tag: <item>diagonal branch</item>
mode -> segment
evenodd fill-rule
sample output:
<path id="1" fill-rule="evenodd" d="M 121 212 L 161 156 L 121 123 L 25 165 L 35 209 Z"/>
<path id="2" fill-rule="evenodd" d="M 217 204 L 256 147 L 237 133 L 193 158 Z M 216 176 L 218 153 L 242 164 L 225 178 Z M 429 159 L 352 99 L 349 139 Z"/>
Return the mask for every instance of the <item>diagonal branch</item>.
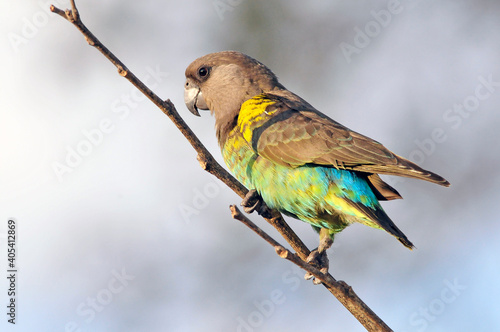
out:
<path id="1" fill-rule="evenodd" d="M 240 221 L 256 233 L 267 242 L 274 247 L 276 252 L 280 257 L 288 260 L 300 267 L 311 274 L 317 279 L 319 279 L 328 290 L 353 314 L 368 331 L 392 331 L 356 294 L 351 287 L 343 281 L 338 281 L 329 274 L 324 274 L 317 268 L 311 264 L 307 263 L 297 255 L 282 246 L 245 216 L 240 211 L 235 205 L 231 205 L 230 209 L 233 218 Z M 378 321 L 374 321 L 375 317 Z"/>
<path id="2" fill-rule="evenodd" d="M 268 235 L 238 211 L 237 207 L 231 206 L 233 218 L 239 220 L 249 227 L 260 236 L 273 245 L 277 253 L 281 257 L 291 261 L 310 273 L 323 282 L 323 284 L 356 318 L 368 331 L 392 331 L 353 291 L 351 287 L 344 282 L 335 280 L 330 274 L 323 274 L 315 266 L 304 262 L 310 252 L 302 241 L 289 226 L 278 211 L 272 209 L 272 218 L 263 218 L 275 227 L 278 231 L 296 252 L 296 255 L 286 249 Z M 74 25 L 84 36 L 89 45 L 95 47 L 109 60 L 116 66 L 120 75 L 124 77 L 145 95 L 159 108 L 164 112 L 182 133 L 198 153 L 197 158 L 202 168 L 218 178 L 243 199 L 249 191 L 221 166 L 213 157 L 179 115 L 173 103 L 169 100 L 164 101 L 159 97 L 142 82 L 112 53 L 90 32 L 81 20 L 74 0 L 70 0 L 72 9 L 62 10 L 52 5 L 50 10 L 64 18 Z"/>
<path id="3" fill-rule="evenodd" d="M 164 101 L 151 90 L 141 81 L 112 53 L 90 32 L 80 19 L 78 14 L 73 14 L 72 10 L 63 11 L 52 5 L 50 10 L 63 17 L 76 26 L 79 31 L 84 35 L 89 45 L 96 47 L 100 52 L 118 68 L 119 74 L 128 80 L 166 114 L 182 133 L 191 144 L 198 154 L 197 158 L 203 169 L 217 177 L 242 198 L 247 194 L 248 190 L 221 166 L 217 162 L 179 115 L 173 103 L 169 100 Z M 265 219 L 271 224 L 276 227 L 296 252 L 298 252 L 301 258 L 306 259 L 310 252 L 305 245 L 284 220 L 279 212 L 273 211 L 272 218 Z M 71 1 L 72 7 L 76 9 L 74 1 Z"/>

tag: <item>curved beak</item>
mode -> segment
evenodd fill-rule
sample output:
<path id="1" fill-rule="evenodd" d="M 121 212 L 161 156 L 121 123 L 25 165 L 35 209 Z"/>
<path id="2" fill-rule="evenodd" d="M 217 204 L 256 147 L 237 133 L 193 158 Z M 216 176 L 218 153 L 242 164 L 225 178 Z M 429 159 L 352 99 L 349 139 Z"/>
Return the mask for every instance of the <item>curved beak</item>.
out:
<path id="1" fill-rule="evenodd" d="M 204 110 L 208 110 L 208 106 L 207 106 L 202 93 L 199 87 L 194 83 L 188 79 L 185 84 L 184 99 L 186 105 L 189 111 L 196 116 L 200 116 L 198 110 L 200 109 Z"/>

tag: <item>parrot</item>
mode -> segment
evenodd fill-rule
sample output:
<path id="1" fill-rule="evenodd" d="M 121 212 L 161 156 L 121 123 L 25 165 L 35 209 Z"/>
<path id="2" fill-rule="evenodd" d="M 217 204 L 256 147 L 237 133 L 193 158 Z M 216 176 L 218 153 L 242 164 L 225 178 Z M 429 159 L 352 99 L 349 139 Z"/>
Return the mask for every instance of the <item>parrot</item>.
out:
<path id="1" fill-rule="evenodd" d="M 249 191 L 242 203 L 246 212 L 261 211 L 263 204 L 286 215 L 310 224 L 319 234 L 320 241 L 317 249 L 313 251 L 307 261 L 327 265 L 327 260 L 320 258 L 332 244 L 335 235 L 353 223 L 357 222 L 373 228 L 385 230 L 409 249 L 413 249 L 414 245 L 389 217 L 379 202 L 403 198 L 396 190 L 381 179 L 380 174 L 406 177 L 424 180 L 447 187 L 451 184 L 443 178 L 390 151 L 380 143 L 346 127 L 317 110 L 306 101 L 283 86 L 273 72 L 258 60 L 237 51 L 223 51 L 205 55 L 193 61 L 185 71 L 184 101 L 189 111 L 196 116 L 200 116 L 199 110 L 209 110 L 215 118 L 216 137 L 225 163 L 230 171 Z M 328 266 L 322 266 L 322 271 L 328 271 Z"/>

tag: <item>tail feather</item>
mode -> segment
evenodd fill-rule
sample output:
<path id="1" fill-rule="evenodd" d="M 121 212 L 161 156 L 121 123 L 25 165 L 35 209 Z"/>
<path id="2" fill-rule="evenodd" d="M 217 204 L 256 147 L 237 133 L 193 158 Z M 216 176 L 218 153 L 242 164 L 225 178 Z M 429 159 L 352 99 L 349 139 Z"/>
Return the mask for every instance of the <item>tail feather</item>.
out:
<path id="1" fill-rule="evenodd" d="M 400 237 L 397 237 L 398 240 L 406 247 L 411 250 L 413 250 L 415 247 L 412 242 L 407 239 L 406 236 L 404 238 Z"/>
<path id="2" fill-rule="evenodd" d="M 382 208 L 376 210 L 375 214 L 377 218 L 376 220 L 377 224 L 389 233 L 394 236 L 406 247 L 411 250 L 416 247 L 413 244 L 406 236 L 394 223 L 385 212 Z"/>
<path id="3" fill-rule="evenodd" d="M 371 227 L 381 228 L 397 238 L 403 245 L 411 250 L 415 247 L 413 244 L 406 236 L 394 223 L 380 206 L 374 209 L 359 203 L 355 203 L 351 202 L 350 206 L 351 205 L 355 206 L 358 210 L 362 212 L 365 216 L 365 217 L 357 220 Z M 361 221 L 366 219 L 366 222 Z"/>

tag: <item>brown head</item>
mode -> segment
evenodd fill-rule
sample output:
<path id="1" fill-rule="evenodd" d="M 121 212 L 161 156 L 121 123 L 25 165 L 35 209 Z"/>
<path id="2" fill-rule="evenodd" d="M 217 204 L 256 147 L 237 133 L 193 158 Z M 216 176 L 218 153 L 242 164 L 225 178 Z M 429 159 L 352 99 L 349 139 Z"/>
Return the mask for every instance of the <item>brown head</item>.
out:
<path id="1" fill-rule="evenodd" d="M 277 77 L 266 66 L 254 59 L 242 53 L 233 51 L 223 51 L 225 52 L 212 53 L 199 58 L 192 62 L 187 68 L 185 73 L 186 79 L 184 96 L 186 105 L 192 114 L 199 116 L 198 110 L 210 110 L 215 115 L 217 134 L 220 140 L 221 132 L 227 131 L 229 126 L 237 116 L 243 102 L 259 94 L 285 89 L 278 81 Z"/>

